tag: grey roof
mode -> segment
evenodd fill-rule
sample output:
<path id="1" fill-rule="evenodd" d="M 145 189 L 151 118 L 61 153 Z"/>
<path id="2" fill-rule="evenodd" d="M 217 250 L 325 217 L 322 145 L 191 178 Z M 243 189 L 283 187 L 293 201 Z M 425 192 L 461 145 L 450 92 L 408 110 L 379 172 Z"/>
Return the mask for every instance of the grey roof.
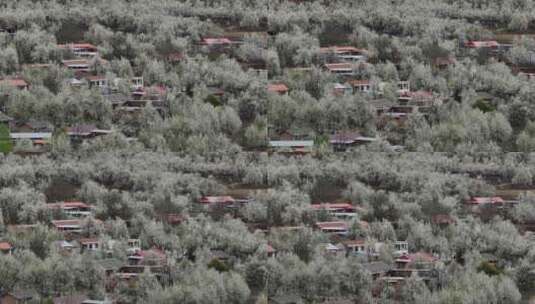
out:
<path id="1" fill-rule="evenodd" d="M 295 147 L 311 147 L 314 145 L 314 141 L 310 140 L 304 140 L 286 141 L 280 140 L 282 141 L 270 141 L 269 144 L 272 147 L 288 148 Z"/>
<path id="2" fill-rule="evenodd" d="M 48 132 L 44 132 L 40 133 L 39 132 L 35 133 L 30 133 L 32 132 L 26 133 L 27 132 L 23 133 L 10 133 L 11 140 L 12 139 L 49 139 L 52 137 L 52 133 Z"/>
<path id="3" fill-rule="evenodd" d="M 363 267 L 372 274 L 375 274 L 384 273 L 390 270 L 391 268 L 389 265 L 383 262 L 369 262 L 371 263 L 366 263 L 362 264 Z"/>

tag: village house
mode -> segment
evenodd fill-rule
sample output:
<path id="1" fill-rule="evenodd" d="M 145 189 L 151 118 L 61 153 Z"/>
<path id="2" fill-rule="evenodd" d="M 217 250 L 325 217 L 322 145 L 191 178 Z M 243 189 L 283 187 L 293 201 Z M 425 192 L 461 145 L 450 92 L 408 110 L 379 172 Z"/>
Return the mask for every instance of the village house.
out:
<path id="1" fill-rule="evenodd" d="M 167 261 L 167 257 L 164 251 L 156 248 L 145 250 L 139 250 L 132 254 L 128 256 L 129 265 L 134 265 L 155 266 L 161 266 L 166 265 Z"/>
<path id="2" fill-rule="evenodd" d="M 429 253 L 423 252 L 419 252 L 415 253 L 409 254 L 404 254 L 396 258 L 395 262 L 397 269 L 407 270 L 408 269 L 429 269 L 433 267 L 435 263 L 439 261 L 439 259 L 433 255 Z"/>
<path id="3" fill-rule="evenodd" d="M 350 85 L 346 84 L 339 83 L 335 83 L 334 86 L 333 91 L 333 95 L 338 96 L 342 96 L 349 95 L 353 93 L 353 89 Z"/>
<path id="4" fill-rule="evenodd" d="M 321 232 L 329 234 L 334 234 L 344 236 L 348 234 L 349 232 L 349 226 L 346 222 L 340 221 L 333 221 L 329 222 L 317 222 L 315 225 Z"/>
<path id="5" fill-rule="evenodd" d="M 344 76 L 350 76 L 354 74 L 355 65 L 351 63 L 329 63 L 324 65 L 325 69 L 329 72 L 333 74 Z"/>
<path id="6" fill-rule="evenodd" d="M 78 241 L 80 245 L 81 252 L 90 252 L 99 250 L 101 248 L 101 244 L 100 240 L 92 238 L 85 238 L 78 240 Z"/>
<path id="7" fill-rule="evenodd" d="M 74 59 L 70 60 L 63 60 L 62 63 L 66 68 L 74 71 L 83 72 L 89 72 L 92 66 L 92 63 L 87 59 Z"/>
<path id="8" fill-rule="evenodd" d="M 350 62 L 354 62 L 362 60 L 366 60 L 367 56 L 367 51 L 362 49 L 357 48 L 350 46 L 330 46 L 332 47 L 320 48 L 320 54 L 325 61 L 334 61 L 338 60 Z"/>
<path id="9" fill-rule="evenodd" d="M 437 96 L 431 92 L 427 91 L 418 91 L 410 92 L 412 91 L 408 91 L 400 93 L 398 101 L 399 101 L 399 105 L 414 105 L 422 107 L 424 106 L 441 105 L 443 101 Z"/>
<path id="10" fill-rule="evenodd" d="M 73 253 L 75 248 L 77 248 L 77 246 L 71 242 L 66 240 L 57 240 L 59 241 L 55 241 L 54 244 L 55 248 L 57 249 L 59 253 L 65 255 L 69 255 Z"/>
<path id="11" fill-rule="evenodd" d="M 81 226 L 81 221 L 77 219 L 74 219 L 70 220 L 54 220 L 51 222 L 53 227 L 57 230 L 61 232 L 77 233 L 81 232 L 82 227 Z"/>
<path id="12" fill-rule="evenodd" d="M 34 119 L 32 119 L 25 121 L 12 121 L 10 125 L 11 131 L 14 133 L 50 133 L 54 131 L 54 126 L 48 122 Z"/>
<path id="13" fill-rule="evenodd" d="M 3 254 L 11 255 L 13 250 L 13 247 L 11 243 L 4 241 L 2 242 L 0 242 L 0 253 Z"/>
<path id="14" fill-rule="evenodd" d="M 231 48 L 235 43 L 228 38 L 207 38 L 209 37 L 201 39 L 201 40 L 199 44 L 209 52 L 218 53 L 229 51 Z"/>
<path id="15" fill-rule="evenodd" d="M 47 204 L 47 208 L 51 210 L 60 210 L 67 215 L 74 217 L 83 217 L 88 216 L 92 214 L 92 207 L 82 202 L 60 202 L 58 203 L 53 203 Z"/>
<path id="16" fill-rule="evenodd" d="M 169 63 L 170 64 L 176 64 L 182 62 L 186 57 L 184 53 L 180 52 L 173 52 L 166 54 L 164 57 L 165 62 Z"/>
<path id="17" fill-rule="evenodd" d="M 19 291 L 6 292 L 4 293 L 1 289 L 0 292 L 0 304 L 25 304 L 30 303 L 33 298 L 33 297 L 30 293 Z"/>
<path id="18" fill-rule="evenodd" d="M 343 245 L 341 244 L 333 245 L 335 244 L 329 243 L 325 243 L 319 245 L 323 253 L 330 256 L 340 256 L 340 257 L 345 255 L 345 249 Z"/>
<path id="19" fill-rule="evenodd" d="M 229 196 L 205 196 L 200 199 L 199 198 L 199 203 L 206 205 L 213 206 L 217 205 L 222 206 L 230 206 L 235 204 L 235 200 L 233 197 Z"/>
<path id="20" fill-rule="evenodd" d="M 454 218 L 448 214 L 436 214 L 432 216 L 431 221 L 432 224 L 439 227 L 444 228 L 448 226 L 452 225 L 456 222 Z"/>
<path id="21" fill-rule="evenodd" d="M 71 127 L 67 128 L 66 131 L 67 135 L 75 142 L 77 141 L 81 141 L 85 139 L 93 138 L 99 136 L 108 135 L 114 132 L 111 130 L 98 129 L 95 125 L 90 124 L 88 125 L 78 125 Z"/>
<path id="22" fill-rule="evenodd" d="M 346 82 L 352 89 L 354 93 L 372 93 L 372 85 L 370 81 L 368 80 L 350 80 Z"/>
<path id="23" fill-rule="evenodd" d="M 27 132 L 17 132 L 13 133 L 14 132 L 10 133 L 10 137 L 13 143 L 15 144 L 20 141 L 27 140 L 31 141 L 34 147 L 39 146 L 44 146 L 50 141 L 52 137 L 52 133 L 50 132 L 34 132 L 36 133 L 31 132 L 25 133 Z"/>
<path id="24" fill-rule="evenodd" d="M 58 45 L 58 48 L 71 51 L 76 57 L 93 57 L 97 55 L 98 55 L 98 48 L 95 46 L 91 44 L 87 43 L 71 43 L 69 44 L 62 44 Z"/>
<path id="25" fill-rule="evenodd" d="M 367 257 L 369 250 L 367 243 L 365 239 L 357 239 L 355 240 L 347 240 L 342 242 L 342 243 L 345 248 L 348 255 L 365 256 Z"/>
<path id="26" fill-rule="evenodd" d="M 90 76 L 86 76 L 85 78 L 88 82 L 90 88 L 108 88 L 109 86 L 109 82 L 105 75 L 91 75 Z"/>
<path id="27" fill-rule="evenodd" d="M 16 88 L 20 90 L 28 90 L 30 86 L 29 85 L 24 79 L 15 77 L 16 78 L 0 78 L 0 86 L 2 85 L 6 85 L 10 87 Z"/>
<path id="28" fill-rule="evenodd" d="M 273 140 L 269 142 L 269 148 L 271 152 L 301 155 L 311 153 L 314 145 L 314 140 Z"/>
<path id="29" fill-rule="evenodd" d="M 497 196 L 493 197 L 472 197 L 464 202 L 467 204 L 472 205 L 483 205 L 487 204 L 498 205 L 503 205 L 505 201 L 504 200 L 503 198 Z"/>
<path id="30" fill-rule="evenodd" d="M 500 45 L 497 41 L 493 40 L 478 41 L 474 40 L 470 40 L 465 42 L 464 46 L 467 48 L 476 49 L 483 49 L 481 48 L 490 49 L 497 49 Z"/>
<path id="31" fill-rule="evenodd" d="M 348 203 L 322 203 L 318 204 L 313 204 L 309 206 L 315 211 L 325 211 L 330 215 L 336 218 L 344 220 L 352 218 L 356 216 L 356 207 Z"/>
<path id="32" fill-rule="evenodd" d="M 437 57 L 432 60 L 432 66 L 437 69 L 442 70 L 446 69 L 450 66 L 454 65 L 456 62 L 455 58 L 452 56 L 444 56 L 440 57 Z"/>
<path id="33" fill-rule="evenodd" d="M 273 84 L 269 84 L 267 88 L 267 91 L 273 93 L 275 93 L 281 95 L 287 95 L 289 91 L 289 89 L 285 84 L 279 83 L 275 83 Z"/>
<path id="34" fill-rule="evenodd" d="M 378 138 L 362 136 L 359 132 L 352 131 L 342 131 L 336 133 L 329 136 L 329 142 L 333 147 L 335 151 L 346 151 L 348 148 L 361 145 L 375 142 Z"/>

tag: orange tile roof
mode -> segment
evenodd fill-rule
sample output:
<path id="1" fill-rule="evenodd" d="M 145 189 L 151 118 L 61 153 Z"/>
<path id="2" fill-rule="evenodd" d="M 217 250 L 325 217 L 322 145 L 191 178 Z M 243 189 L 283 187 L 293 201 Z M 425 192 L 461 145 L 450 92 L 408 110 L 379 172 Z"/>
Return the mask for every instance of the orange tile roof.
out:
<path id="1" fill-rule="evenodd" d="M 0 242 L 0 250 L 5 251 L 10 250 L 12 249 L 12 245 L 10 243 L 6 242 Z"/>
<path id="2" fill-rule="evenodd" d="M 269 84 L 267 90 L 270 92 L 280 93 L 284 93 L 288 92 L 289 88 L 284 84 L 280 83 L 281 84 Z"/>
<path id="3" fill-rule="evenodd" d="M 28 84 L 24 79 L 18 78 L 8 78 L 10 79 L 6 79 L 0 80 L 0 82 L 6 83 L 11 86 L 19 88 L 23 88 L 28 86 Z"/>

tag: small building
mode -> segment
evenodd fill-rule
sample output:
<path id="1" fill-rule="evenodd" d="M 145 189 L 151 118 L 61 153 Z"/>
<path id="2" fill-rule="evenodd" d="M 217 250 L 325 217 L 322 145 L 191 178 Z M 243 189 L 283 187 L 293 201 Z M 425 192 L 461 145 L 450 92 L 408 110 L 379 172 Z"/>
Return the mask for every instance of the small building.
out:
<path id="1" fill-rule="evenodd" d="M 333 74 L 345 76 L 349 76 L 354 74 L 354 68 L 355 68 L 354 64 L 350 63 L 329 63 L 324 65 L 327 71 Z"/>
<path id="2" fill-rule="evenodd" d="M 66 214 L 73 217 L 83 217 L 88 216 L 92 214 L 92 207 L 82 202 L 60 202 L 58 203 L 53 203 L 47 204 L 47 208 L 51 210 L 62 210 Z"/>
<path id="3" fill-rule="evenodd" d="M 359 132 L 351 131 L 341 131 L 343 132 L 338 132 L 330 136 L 329 141 L 336 151 L 345 151 L 347 148 L 364 144 L 372 143 L 378 140 L 376 139 L 378 138 L 362 136 Z"/>
<path id="4" fill-rule="evenodd" d="M 407 255 L 409 252 L 409 246 L 407 241 L 395 241 L 394 244 L 394 256 L 396 256 Z"/>
<path id="5" fill-rule="evenodd" d="M 231 40 L 227 38 L 203 38 L 201 41 L 201 45 L 210 46 L 229 46 L 233 44 Z"/>
<path id="6" fill-rule="evenodd" d="M 286 85 L 281 83 L 276 83 L 278 84 L 269 84 L 267 88 L 267 91 L 273 93 L 279 94 L 280 95 L 284 95 L 288 94 L 289 90 L 289 89 Z"/>
<path id="7" fill-rule="evenodd" d="M 51 222 L 54 228 L 61 232 L 68 232 L 77 233 L 81 232 L 81 221 L 77 219 L 72 219 L 74 220 L 54 220 Z"/>
<path id="8" fill-rule="evenodd" d="M 232 205 L 235 203 L 235 199 L 233 197 L 229 196 L 203 196 L 199 201 L 199 203 L 212 206 L 216 205 L 220 205 L 227 206 Z"/>
<path id="9" fill-rule="evenodd" d="M 311 206 L 312 210 L 317 211 L 325 211 L 330 215 L 342 220 L 350 219 L 356 216 L 356 207 L 348 203 L 322 203 L 318 204 L 312 204 Z"/>
<path id="10" fill-rule="evenodd" d="M 345 248 L 348 255 L 367 256 L 368 254 L 368 248 L 367 243 L 365 239 L 358 239 L 354 240 L 347 240 L 342 242 Z"/>
<path id="11" fill-rule="evenodd" d="M 467 204 L 472 205 L 485 205 L 489 204 L 494 205 L 502 205 L 506 202 L 500 197 L 497 196 L 493 197 L 472 197 L 464 202 Z"/>
<path id="12" fill-rule="evenodd" d="M 428 269 L 432 268 L 439 259 L 433 255 L 429 253 L 423 252 L 419 252 L 411 254 L 406 254 L 399 256 L 395 261 L 397 269 Z"/>
<path id="13" fill-rule="evenodd" d="M 23 304 L 30 303 L 33 298 L 33 297 L 30 293 L 18 291 L 8 292 L 2 294 L 2 291 L 0 291 L 0 303 L 3 304 Z"/>
<path id="14" fill-rule="evenodd" d="M 314 145 L 314 141 L 310 140 L 281 140 L 277 141 L 269 141 L 269 147 L 271 151 L 279 153 L 296 154 L 306 154 L 312 152 L 312 150 Z"/>
<path id="15" fill-rule="evenodd" d="M 75 59 L 71 60 L 63 60 L 62 63 L 66 68 L 74 71 L 85 72 L 89 72 L 92 65 L 90 61 L 86 59 Z"/>
<path id="16" fill-rule="evenodd" d="M 62 44 L 58 45 L 58 48 L 71 51 L 76 57 L 94 57 L 94 56 L 98 55 L 98 48 L 95 46 L 91 44 L 87 43 L 71 43 L 69 44 Z"/>
<path id="17" fill-rule="evenodd" d="M 107 130 L 99 129 L 94 125 L 89 124 L 87 125 L 78 125 L 68 128 L 67 129 L 67 135 L 72 139 L 77 140 L 81 140 L 109 134 L 113 133 L 113 131 L 111 130 Z"/>
<path id="18" fill-rule="evenodd" d="M 323 57 L 327 57 L 326 60 L 329 60 L 328 56 L 333 58 L 331 59 L 346 61 L 350 62 L 354 62 L 362 60 L 366 60 L 367 56 L 367 50 L 361 49 L 351 46 L 332 46 L 330 47 L 320 48 L 320 53 Z"/>
<path id="19" fill-rule="evenodd" d="M 368 80 L 350 80 L 346 82 L 352 89 L 354 93 L 372 93 L 372 85 L 370 81 Z"/>
<path id="20" fill-rule="evenodd" d="M 109 86 L 109 82 L 105 75 L 91 75 L 84 78 L 89 82 L 89 87 L 94 88 L 108 88 Z"/>
<path id="21" fill-rule="evenodd" d="M 465 42 L 464 46 L 467 48 L 476 49 L 498 49 L 500 45 L 497 41 L 493 40 L 478 41 L 472 40 L 468 40 L 470 41 Z"/>
<path id="22" fill-rule="evenodd" d="M 75 245 L 71 242 L 64 240 L 57 240 L 59 241 L 55 241 L 54 244 L 55 248 L 62 254 L 67 255 L 71 254 L 77 246 Z"/>
<path id="23" fill-rule="evenodd" d="M 18 132 L 16 133 L 10 133 L 10 137 L 12 142 L 16 144 L 17 142 L 27 140 L 31 141 L 34 147 L 39 146 L 46 146 L 52 137 L 52 133 L 50 132 Z"/>
<path id="24" fill-rule="evenodd" d="M 139 250 L 132 255 L 128 256 L 128 260 L 130 265 L 134 265 L 161 266 L 166 265 L 167 261 L 167 257 L 164 251 L 156 248 L 145 250 Z"/>
<path id="25" fill-rule="evenodd" d="M 13 247 L 11 243 L 4 241 L 5 242 L 0 242 L 0 253 L 3 254 L 11 255 L 13 250 Z"/>
<path id="26" fill-rule="evenodd" d="M 455 224 L 455 222 L 456 222 L 454 218 L 448 214 L 434 214 L 431 219 L 431 223 L 437 226 L 442 227 L 447 227 L 447 226 Z"/>
<path id="27" fill-rule="evenodd" d="M 323 252 L 328 255 L 333 256 L 344 256 L 345 254 L 345 249 L 343 245 L 341 244 L 335 245 L 331 243 L 326 243 L 324 244 L 320 244 L 320 247 Z"/>
<path id="28" fill-rule="evenodd" d="M 348 234 L 349 232 L 349 226 L 346 222 L 340 221 L 332 221 L 330 222 L 317 222 L 315 225 L 319 230 L 325 233 L 332 234 L 334 234 L 344 236 Z"/>
<path id="29" fill-rule="evenodd" d="M 83 238 L 78 241 L 80 245 L 81 251 L 84 252 L 96 251 L 100 249 L 101 248 L 101 244 L 100 240 L 92 238 Z"/>
<path id="30" fill-rule="evenodd" d="M 333 91 L 333 95 L 338 96 L 340 96 L 349 95 L 353 93 L 353 88 L 348 84 L 335 83 L 334 86 Z"/>
<path id="31" fill-rule="evenodd" d="M 11 87 L 16 88 L 20 90 L 27 90 L 29 89 L 29 85 L 24 79 L 20 78 L 3 78 L 5 79 L 0 79 L 0 85 L 4 84 Z"/>

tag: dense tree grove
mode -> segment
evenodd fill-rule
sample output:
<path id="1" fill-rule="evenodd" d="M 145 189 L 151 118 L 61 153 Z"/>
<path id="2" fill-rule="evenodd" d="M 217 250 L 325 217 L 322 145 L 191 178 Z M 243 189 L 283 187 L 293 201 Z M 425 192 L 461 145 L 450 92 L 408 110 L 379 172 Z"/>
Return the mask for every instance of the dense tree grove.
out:
<path id="1" fill-rule="evenodd" d="M 176 0 L 92 0 L 0 0 L 0 297 L 29 293 L 34 304 L 76 294 L 117 303 L 336 303 L 493 303 L 498 304 L 523 303 L 535 294 L 535 92 L 535 0 L 282 0 Z M 349 203 L 352 213 L 333 211 L 318 203 Z M 358 50 L 359 55 L 342 61 L 338 49 Z M 342 146 L 350 134 L 357 133 L 360 145 Z M 87 206 L 78 214 L 65 206 L 75 202 Z M 347 229 L 341 233 L 328 230 L 340 222 Z M 90 57 L 74 45 L 89 45 Z M 296 141 L 290 150 L 276 147 Z"/>

